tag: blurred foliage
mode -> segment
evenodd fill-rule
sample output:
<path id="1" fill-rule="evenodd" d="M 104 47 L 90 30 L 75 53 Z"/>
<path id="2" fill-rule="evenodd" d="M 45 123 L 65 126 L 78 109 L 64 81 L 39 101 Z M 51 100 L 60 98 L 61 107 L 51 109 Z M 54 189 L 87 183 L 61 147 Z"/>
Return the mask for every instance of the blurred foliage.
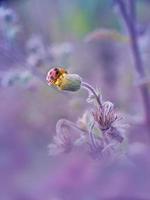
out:
<path id="1" fill-rule="evenodd" d="M 45 34 L 44 35 L 48 37 L 53 35 L 53 41 L 57 41 L 61 39 L 72 38 L 81 38 L 85 36 L 89 32 L 93 30 L 101 27 L 112 28 L 119 28 L 118 20 L 116 18 L 113 11 L 113 0 L 93 0 L 95 1 L 87 0 L 71 0 L 73 1 L 65 0 L 46 0 L 42 1 L 38 0 L 26 0 L 28 1 L 20 0 L 16 0 L 14 1 L 12 0 L 8 2 L 12 5 L 14 5 L 19 12 L 22 17 L 22 20 L 24 20 L 24 25 L 26 25 L 27 31 L 31 33 L 34 29 Z M 41 21 L 43 23 L 36 23 Z M 29 26 L 30 23 L 33 26 Z M 47 33 L 44 33 L 46 29 Z M 32 9 L 34 6 L 34 10 Z"/>
<path id="2" fill-rule="evenodd" d="M 90 0 L 84 1 L 78 0 L 76 1 L 71 1 L 66 3 L 68 4 L 64 4 L 64 0 L 63 2 L 59 1 L 60 5 L 60 9 L 62 13 L 63 20 L 64 23 L 62 28 L 64 27 L 65 32 L 73 32 L 77 37 L 81 37 L 86 35 L 86 34 L 94 29 L 95 29 L 102 26 L 109 27 L 114 27 L 114 28 L 118 26 L 118 23 L 113 13 L 109 13 L 113 5 L 112 4 L 110 0 L 104 0 L 98 1 L 100 0 L 95 0 L 94 3 Z"/>

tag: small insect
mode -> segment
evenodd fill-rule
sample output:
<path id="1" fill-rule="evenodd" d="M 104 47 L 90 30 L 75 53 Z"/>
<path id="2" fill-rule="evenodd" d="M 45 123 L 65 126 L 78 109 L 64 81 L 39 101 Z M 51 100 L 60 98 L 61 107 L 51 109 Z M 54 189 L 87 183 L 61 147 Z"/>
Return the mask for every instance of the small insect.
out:
<path id="1" fill-rule="evenodd" d="M 58 80 L 65 74 L 69 74 L 68 73 L 65 69 L 60 67 L 55 67 L 57 68 L 52 68 L 47 74 L 46 80 L 48 81 L 48 85 L 57 85 Z"/>
<path id="2" fill-rule="evenodd" d="M 55 86 L 57 89 L 62 90 L 71 91 L 73 92 L 79 90 L 81 86 L 82 81 L 80 76 L 76 74 L 72 74 L 66 71 L 64 68 L 60 67 L 55 67 L 57 68 L 53 68 L 48 71 L 46 79 L 48 83 L 49 86 Z"/>

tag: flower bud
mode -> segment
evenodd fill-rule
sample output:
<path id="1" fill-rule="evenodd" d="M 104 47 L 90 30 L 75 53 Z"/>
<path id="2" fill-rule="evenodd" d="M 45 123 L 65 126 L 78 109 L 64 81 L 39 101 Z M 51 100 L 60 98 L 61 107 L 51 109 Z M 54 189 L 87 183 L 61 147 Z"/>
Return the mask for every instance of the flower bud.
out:
<path id="1" fill-rule="evenodd" d="M 65 74 L 62 79 L 60 85 L 58 87 L 62 90 L 72 91 L 76 91 L 80 89 L 81 85 L 81 77 L 79 75 L 75 74 Z"/>
<path id="2" fill-rule="evenodd" d="M 80 89 L 81 85 L 81 77 L 79 75 L 75 74 L 70 74 L 65 70 L 62 68 L 54 68 L 50 70 L 47 74 L 46 81 L 47 79 L 48 85 L 56 86 L 58 89 L 63 90 L 72 91 L 76 91 Z"/>

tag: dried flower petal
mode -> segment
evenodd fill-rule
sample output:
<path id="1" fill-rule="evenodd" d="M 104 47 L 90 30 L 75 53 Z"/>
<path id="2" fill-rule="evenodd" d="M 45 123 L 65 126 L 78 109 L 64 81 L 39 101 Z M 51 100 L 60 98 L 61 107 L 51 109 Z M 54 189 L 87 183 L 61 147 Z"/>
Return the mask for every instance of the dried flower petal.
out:
<path id="1" fill-rule="evenodd" d="M 94 118 L 97 123 L 99 124 L 100 128 L 104 130 L 108 129 L 117 118 L 117 116 L 115 112 L 114 111 L 114 106 L 111 102 L 107 101 L 108 102 L 104 102 L 101 109 L 101 107 L 100 107 L 96 110 L 97 111 L 93 113 Z"/>
<path id="2" fill-rule="evenodd" d="M 82 132 L 82 130 L 77 127 L 77 125 L 70 121 L 65 119 L 62 119 L 58 121 L 56 127 L 56 131 L 57 133 L 55 137 L 54 135 L 53 141 L 49 146 L 49 154 L 52 155 L 56 155 L 60 153 L 67 153 L 71 151 L 73 147 L 77 145 L 77 146 L 83 143 L 86 139 L 84 136 L 84 132 Z M 71 131 L 74 130 L 75 132 Z"/>

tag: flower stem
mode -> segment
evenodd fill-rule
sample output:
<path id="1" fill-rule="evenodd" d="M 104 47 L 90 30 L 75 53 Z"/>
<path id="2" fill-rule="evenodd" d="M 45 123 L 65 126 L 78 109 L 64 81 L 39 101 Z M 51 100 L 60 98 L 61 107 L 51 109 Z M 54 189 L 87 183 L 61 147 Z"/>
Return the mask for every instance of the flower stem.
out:
<path id="1" fill-rule="evenodd" d="M 133 0 L 129 0 L 128 3 L 129 9 L 129 13 L 125 4 L 125 1 L 121 0 L 117 0 L 117 3 L 119 7 L 121 14 L 126 24 L 128 31 L 130 39 L 132 52 L 136 70 L 140 79 L 143 78 L 141 79 L 145 78 L 145 72 L 142 59 L 140 54 L 140 50 L 139 48 L 137 35 L 136 24 L 136 2 L 133 3 Z M 141 93 L 143 101 L 143 103 L 145 114 L 145 120 L 147 124 L 148 127 L 150 127 L 150 98 L 149 94 L 148 87 L 147 85 L 142 85 L 140 88 Z"/>
<path id="2" fill-rule="evenodd" d="M 89 84 L 85 82 L 82 82 L 82 87 L 86 89 L 91 92 L 92 92 L 93 96 L 94 95 L 99 106 L 102 107 L 102 103 L 100 98 L 99 95 L 98 96 L 94 88 Z"/>
<path id="3" fill-rule="evenodd" d="M 89 137 L 91 141 L 92 147 L 95 149 L 97 149 L 97 147 L 94 136 L 92 132 L 92 131 L 94 127 L 94 123 L 93 123 L 90 128 L 89 133 Z"/>

